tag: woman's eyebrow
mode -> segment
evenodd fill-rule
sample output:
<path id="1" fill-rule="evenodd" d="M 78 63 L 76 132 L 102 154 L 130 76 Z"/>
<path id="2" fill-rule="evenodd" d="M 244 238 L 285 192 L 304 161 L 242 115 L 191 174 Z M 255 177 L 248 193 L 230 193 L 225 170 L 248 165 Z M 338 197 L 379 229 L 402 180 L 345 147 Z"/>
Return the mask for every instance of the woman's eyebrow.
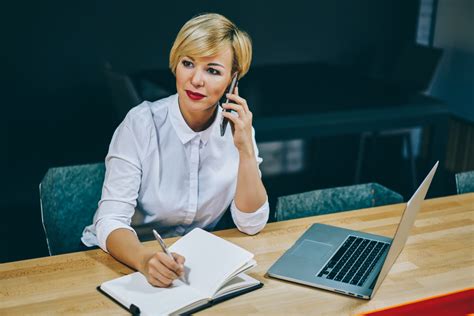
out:
<path id="1" fill-rule="evenodd" d="M 208 66 L 219 66 L 225 69 L 226 68 L 222 65 L 218 63 L 209 63 Z"/>
<path id="2" fill-rule="evenodd" d="M 225 69 L 225 68 L 226 67 L 221 64 L 213 62 L 214 63 L 208 63 L 208 66 L 217 66 L 221 67 Z M 196 60 L 192 57 L 188 56 L 183 56 L 186 58 L 188 58 L 192 60 L 193 61 L 194 61 Z"/>

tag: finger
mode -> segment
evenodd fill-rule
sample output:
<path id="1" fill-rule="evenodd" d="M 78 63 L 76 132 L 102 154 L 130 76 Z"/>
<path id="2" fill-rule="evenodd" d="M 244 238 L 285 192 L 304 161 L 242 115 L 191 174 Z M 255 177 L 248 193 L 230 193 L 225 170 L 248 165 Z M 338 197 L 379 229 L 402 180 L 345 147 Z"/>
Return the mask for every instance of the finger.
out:
<path id="1" fill-rule="evenodd" d="M 155 279 L 165 286 L 169 286 L 173 281 L 175 279 L 171 278 L 170 278 L 161 273 L 161 271 L 153 269 L 150 271 L 150 275 Z"/>
<path id="2" fill-rule="evenodd" d="M 173 270 L 172 270 L 162 262 L 163 257 L 157 257 L 159 258 L 154 258 L 150 261 L 149 266 L 150 270 L 154 270 L 158 271 L 167 278 L 172 280 L 177 278 L 178 277 L 178 273 L 177 273 Z M 170 258 L 166 256 L 167 258 L 171 260 Z"/>
<path id="3" fill-rule="evenodd" d="M 160 263 L 162 264 L 170 270 L 176 273 L 177 274 L 179 274 L 180 266 L 174 259 L 175 258 L 170 258 L 167 254 L 163 253 L 161 253 L 160 258 Z"/>
<path id="4" fill-rule="evenodd" d="M 161 283 L 162 286 L 165 286 L 171 283 L 173 279 L 174 278 L 167 277 L 161 273 L 159 272 L 159 268 L 157 268 L 151 265 L 149 265 L 147 273 L 149 278 L 153 279 Z"/>
<path id="5" fill-rule="evenodd" d="M 225 103 L 221 106 L 225 109 L 233 110 L 238 113 L 238 116 L 242 118 L 246 116 L 246 114 L 242 106 L 238 104 L 232 103 Z"/>
<path id="6" fill-rule="evenodd" d="M 147 279 L 150 284 L 156 287 L 168 287 L 163 283 L 159 281 L 159 280 L 152 276 L 149 276 Z"/>
<path id="7" fill-rule="evenodd" d="M 247 124 L 251 125 L 252 123 L 252 119 L 253 117 L 252 112 L 248 111 L 244 111 L 243 107 L 239 105 L 232 103 L 225 103 L 222 105 L 224 109 L 230 109 L 235 111 L 238 113 L 238 117 L 244 122 Z"/>
<path id="8" fill-rule="evenodd" d="M 250 111 L 247 103 L 245 99 L 241 98 L 245 101 L 242 105 L 243 106 L 245 111 L 248 112 Z M 239 94 L 238 85 L 235 89 L 235 93 L 237 96 L 241 96 Z"/>
<path id="9" fill-rule="evenodd" d="M 174 253 L 172 253 L 173 256 L 175 261 L 177 262 L 180 268 L 179 269 L 176 273 L 180 276 L 182 276 L 185 270 L 184 267 L 185 258 L 182 256 L 178 254 Z"/>
<path id="10" fill-rule="evenodd" d="M 176 253 L 172 253 L 173 256 L 176 262 L 181 265 L 184 265 L 185 259 L 186 258 L 181 255 Z"/>
<path id="11" fill-rule="evenodd" d="M 247 103 L 245 99 L 235 94 L 226 93 L 226 97 L 229 99 L 241 105 L 244 109 L 244 110 L 248 111 L 249 109 Z"/>
<path id="12" fill-rule="evenodd" d="M 243 128 L 244 124 L 242 120 L 237 116 L 236 116 L 229 112 L 222 112 L 222 115 L 230 120 L 232 124 L 232 128 L 235 128 L 235 126 L 239 126 L 239 128 Z"/>
<path id="13" fill-rule="evenodd" d="M 160 274 L 161 275 L 167 279 L 172 280 L 176 279 L 179 277 L 180 273 L 169 269 L 169 268 L 163 265 L 162 265 L 156 269 Z"/>

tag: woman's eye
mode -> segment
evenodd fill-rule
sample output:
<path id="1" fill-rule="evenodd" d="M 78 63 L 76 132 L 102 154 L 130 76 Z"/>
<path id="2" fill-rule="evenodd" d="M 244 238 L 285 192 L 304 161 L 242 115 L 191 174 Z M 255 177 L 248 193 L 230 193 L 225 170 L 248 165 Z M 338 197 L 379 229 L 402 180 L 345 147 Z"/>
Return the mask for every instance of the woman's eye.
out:
<path id="1" fill-rule="evenodd" d="M 220 75 L 220 72 L 217 70 L 213 68 L 209 68 L 208 71 L 210 73 L 214 75 Z"/>
<path id="2" fill-rule="evenodd" d="M 191 62 L 187 60 L 183 60 L 182 62 L 183 66 L 186 66 L 184 67 L 188 68 L 192 66 L 192 62 Z"/>

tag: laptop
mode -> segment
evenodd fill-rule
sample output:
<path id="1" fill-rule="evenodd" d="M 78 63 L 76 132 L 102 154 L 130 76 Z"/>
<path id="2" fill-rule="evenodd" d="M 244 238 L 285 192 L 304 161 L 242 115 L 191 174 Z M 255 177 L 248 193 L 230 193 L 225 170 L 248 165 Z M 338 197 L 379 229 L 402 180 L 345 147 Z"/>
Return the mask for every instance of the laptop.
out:
<path id="1" fill-rule="evenodd" d="M 364 299 L 371 299 L 377 290 L 404 247 L 419 210 L 428 190 L 439 163 L 438 161 L 407 203 L 396 232 L 393 239 L 386 237 L 317 223 L 312 225 L 283 256 L 278 259 L 267 272 L 270 277 L 278 278 Z"/>

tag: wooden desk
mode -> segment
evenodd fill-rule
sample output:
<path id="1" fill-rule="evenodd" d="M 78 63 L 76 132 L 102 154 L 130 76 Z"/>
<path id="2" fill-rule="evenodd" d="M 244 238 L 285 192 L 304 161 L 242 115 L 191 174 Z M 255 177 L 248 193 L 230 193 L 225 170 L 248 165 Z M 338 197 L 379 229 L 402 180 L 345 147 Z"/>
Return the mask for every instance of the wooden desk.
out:
<path id="1" fill-rule="evenodd" d="M 368 301 L 265 277 L 265 273 L 272 263 L 313 223 L 318 222 L 392 237 L 404 206 L 400 204 L 269 224 L 261 233 L 255 236 L 246 236 L 235 230 L 222 231 L 217 234 L 255 253 L 258 266 L 249 274 L 266 284 L 262 289 L 233 299 L 202 312 L 202 314 L 304 314 L 348 315 L 358 313 L 421 298 L 466 288 L 474 285 L 474 193 L 434 199 L 425 201 L 405 248 L 373 299 Z M 103 282 L 133 272 L 99 249 L 77 253 L 9 263 L 0 265 L 0 315 L 49 314 L 83 313 L 88 314 L 127 314 L 123 309 L 96 291 L 96 286 Z M 145 246 L 157 248 L 156 242 L 148 242 Z M 176 239 L 168 239 L 166 243 L 171 244 Z"/>

